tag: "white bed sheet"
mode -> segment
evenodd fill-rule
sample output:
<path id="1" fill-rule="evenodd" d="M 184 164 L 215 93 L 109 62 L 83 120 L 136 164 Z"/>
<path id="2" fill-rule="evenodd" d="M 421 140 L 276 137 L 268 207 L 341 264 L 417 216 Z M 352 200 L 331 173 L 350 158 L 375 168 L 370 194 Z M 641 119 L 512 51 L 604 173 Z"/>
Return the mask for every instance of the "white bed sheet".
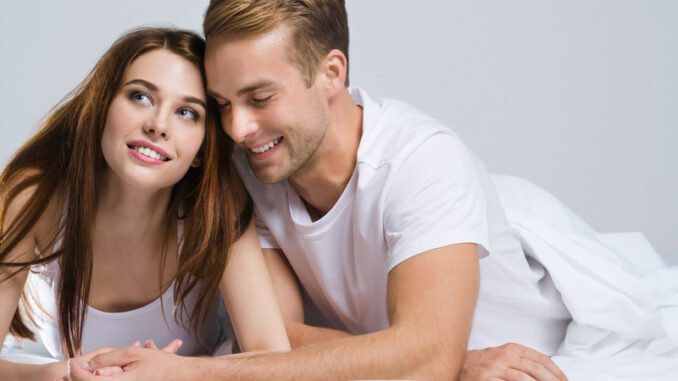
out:
<path id="1" fill-rule="evenodd" d="M 511 225 L 519 232 L 523 246 L 527 254 L 542 264 L 548 271 L 572 316 L 565 338 L 554 358 L 572 381 L 605 380 L 643 381 L 654 380 L 678 380 L 678 267 L 669 267 L 641 233 L 597 234 L 593 229 L 550 194 L 533 184 L 519 178 L 495 175 L 493 178 Z"/>

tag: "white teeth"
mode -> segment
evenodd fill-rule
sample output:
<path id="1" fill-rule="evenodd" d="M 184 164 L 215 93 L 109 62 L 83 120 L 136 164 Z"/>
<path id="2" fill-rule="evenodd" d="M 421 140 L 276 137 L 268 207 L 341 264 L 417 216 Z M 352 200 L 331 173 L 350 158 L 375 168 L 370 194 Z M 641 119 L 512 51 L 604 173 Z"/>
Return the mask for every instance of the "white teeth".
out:
<path id="1" fill-rule="evenodd" d="M 155 151 L 147 147 L 135 146 L 134 145 L 133 149 L 145 156 L 156 159 L 156 160 L 167 161 L 168 159 Z"/>
<path id="2" fill-rule="evenodd" d="M 280 142 L 281 137 L 279 137 L 263 146 L 256 148 L 252 148 L 251 151 L 255 153 L 262 153 L 267 151 L 276 145 Z"/>

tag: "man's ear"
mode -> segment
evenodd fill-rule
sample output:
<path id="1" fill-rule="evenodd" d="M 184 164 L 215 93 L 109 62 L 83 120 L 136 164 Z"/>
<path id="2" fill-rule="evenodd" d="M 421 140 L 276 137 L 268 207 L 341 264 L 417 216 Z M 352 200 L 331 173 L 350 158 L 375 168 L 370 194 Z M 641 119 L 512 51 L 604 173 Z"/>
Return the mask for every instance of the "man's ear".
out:
<path id="1" fill-rule="evenodd" d="M 320 69 L 324 78 L 324 85 L 332 95 L 337 92 L 345 88 L 344 84 L 347 73 L 347 60 L 344 54 L 339 49 L 332 49 L 325 57 L 322 62 Z"/>
<path id="2" fill-rule="evenodd" d="M 201 166 L 201 160 L 200 160 L 197 155 L 193 160 L 191 164 L 191 168 L 192 167 L 196 168 Z"/>

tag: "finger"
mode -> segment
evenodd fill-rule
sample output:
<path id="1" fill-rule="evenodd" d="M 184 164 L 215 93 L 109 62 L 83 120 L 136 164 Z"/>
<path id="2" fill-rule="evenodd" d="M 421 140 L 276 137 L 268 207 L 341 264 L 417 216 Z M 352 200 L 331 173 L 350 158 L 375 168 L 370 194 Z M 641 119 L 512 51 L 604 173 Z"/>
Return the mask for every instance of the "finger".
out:
<path id="1" fill-rule="evenodd" d="M 133 347 L 137 347 L 139 348 L 141 347 L 141 343 L 139 341 L 135 341 L 132 345 Z"/>
<path id="2" fill-rule="evenodd" d="M 121 373 L 124 371 L 121 367 L 116 366 L 114 367 L 106 367 L 98 369 L 94 371 L 94 375 L 99 376 L 109 376 Z"/>
<path id="3" fill-rule="evenodd" d="M 562 381 L 568 381 L 568 379 L 566 375 L 551 358 L 548 358 L 548 360 L 546 364 L 544 364 L 549 371 L 557 377 L 557 380 Z"/>
<path id="4" fill-rule="evenodd" d="M 533 349 L 523 346 L 521 352 L 520 356 L 526 359 L 537 363 L 543 366 L 559 381 L 569 381 L 564 373 L 549 356 L 547 356 Z"/>
<path id="5" fill-rule="evenodd" d="M 526 374 L 530 376 L 534 379 L 541 381 L 559 381 L 559 378 L 554 374 L 543 364 L 532 361 L 525 358 L 521 358 L 517 363 L 511 364 L 511 368 L 518 371 Z"/>
<path id="6" fill-rule="evenodd" d="M 116 366 L 124 368 L 134 362 L 136 358 L 136 354 L 144 349 L 131 346 L 110 352 L 100 354 L 92 358 L 89 362 L 90 369 L 94 370 L 103 368 Z"/>
<path id="7" fill-rule="evenodd" d="M 145 342 L 144 347 L 145 348 L 154 349 L 158 349 L 158 348 L 152 339 L 149 339 Z"/>
<path id="8" fill-rule="evenodd" d="M 505 368 L 501 378 L 507 381 L 538 381 L 526 373 L 512 368 Z M 538 378 L 539 381 L 552 381 L 547 379 L 543 380 Z"/>
<path id="9" fill-rule="evenodd" d="M 82 355 L 78 357 L 78 361 L 85 361 L 85 360 L 95 356 L 96 355 L 102 353 L 110 352 L 111 351 L 116 350 L 116 348 L 108 347 L 102 347 L 95 350 L 93 350 Z"/>
<path id="10" fill-rule="evenodd" d="M 181 347 L 183 343 L 180 339 L 175 339 L 162 349 L 164 350 L 164 351 L 169 353 L 176 354 L 180 347 Z"/>
<path id="11" fill-rule="evenodd" d="M 74 359 L 69 360 L 70 368 L 69 376 L 72 381 L 95 381 L 96 379 L 94 375 L 87 369 L 82 366 L 80 362 Z"/>

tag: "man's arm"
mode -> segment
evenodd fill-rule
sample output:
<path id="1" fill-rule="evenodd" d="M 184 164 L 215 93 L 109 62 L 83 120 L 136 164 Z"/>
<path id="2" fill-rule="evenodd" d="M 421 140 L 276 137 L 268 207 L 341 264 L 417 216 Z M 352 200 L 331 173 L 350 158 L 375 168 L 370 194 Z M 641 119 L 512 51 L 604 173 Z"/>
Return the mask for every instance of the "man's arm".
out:
<path id="1" fill-rule="evenodd" d="M 475 244 L 457 244 L 436 249 L 417 255 L 401 263 L 389 273 L 387 303 L 390 327 L 384 330 L 364 335 L 340 338 L 303 347 L 288 353 L 261 354 L 235 358 L 185 358 L 139 348 L 128 348 L 95 357 L 91 362 L 93 368 L 115 365 L 125 366 L 125 373 L 110 377 L 106 380 L 139 380 L 154 379 L 173 380 L 196 379 L 270 379 L 273 375 L 278 379 L 305 379 L 398 378 L 421 379 L 454 379 L 460 371 L 467 344 L 478 288 L 478 269 L 477 248 Z M 97 380 L 92 374 L 75 369 L 73 380 Z"/>
<path id="2" fill-rule="evenodd" d="M 533 380 L 546 381 L 560 381 L 567 380 L 566 376 L 549 357 L 533 349 L 514 343 L 509 343 L 502 346 L 470 351 L 466 354 L 464 364 L 459 379 L 463 381 L 486 380 L 494 377 L 507 380 L 521 380 L 528 376 Z M 288 335 L 293 348 L 338 338 L 350 336 L 347 332 L 305 325 L 299 284 L 289 263 L 280 250 L 265 249 L 268 268 L 275 285 L 276 293 L 283 309 Z"/>

